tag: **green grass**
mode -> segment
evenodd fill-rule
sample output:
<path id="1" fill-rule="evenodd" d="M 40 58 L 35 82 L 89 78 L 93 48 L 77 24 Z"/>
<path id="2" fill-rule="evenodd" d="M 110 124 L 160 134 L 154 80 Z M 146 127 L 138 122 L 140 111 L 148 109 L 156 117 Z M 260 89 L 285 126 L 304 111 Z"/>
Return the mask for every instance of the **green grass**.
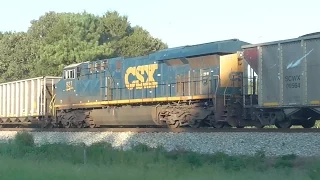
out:
<path id="1" fill-rule="evenodd" d="M 162 148 L 152 149 L 140 144 L 129 151 L 114 150 L 110 145 L 103 143 L 98 143 L 86 148 L 81 145 L 53 144 L 43 145 L 39 147 L 34 145 L 33 137 L 26 133 L 18 133 L 14 140 L 8 143 L 0 144 L 0 175 L 1 179 L 90 179 L 90 180 L 106 178 L 107 179 L 164 179 L 168 180 L 173 179 L 223 179 L 235 179 L 239 180 L 244 179 L 276 179 L 284 180 L 288 179 L 311 180 L 320 179 L 320 162 L 318 158 L 303 158 L 291 155 L 269 158 L 265 156 L 263 152 L 258 152 L 253 156 L 230 156 L 223 153 L 217 153 L 213 155 L 202 155 L 181 150 L 173 152 L 166 152 Z"/>
<path id="2" fill-rule="evenodd" d="M 44 179 L 48 180 L 65 179 L 71 180 L 76 179 L 78 180 L 83 179 L 93 180 L 97 179 L 114 179 L 123 180 L 127 179 L 138 180 L 150 179 L 157 180 L 164 179 L 169 180 L 173 179 L 182 180 L 192 180 L 196 179 L 203 180 L 208 179 L 231 180 L 240 180 L 257 179 L 261 180 L 280 179 L 284 180 L 285 179 L 300 180 L 311 179 L 307 174 L 301 171 L 273 169 L 262 172 L 263 171 L 245 170 L 228 172 L 216 166 L 211 166 L 207 165 L 200 168 L 193 169 L 191 168 L 182 168 L 180 163 L 178 166 L 169 166 L 165 164 L 149 164 L 142 167 L 134 166 L 129 166 L 125 164 L 107 165 L 98 166 L 96 165 L 81 165 L 79 164 L 73 165 L 67 162 L 61 161 L 41 162 L 32 160 L 14 159 L 6 157 L 0 157 L 1 162 L 0 167 L 0 173 L 1 179 L 22 179 L 29 180 Z"/>

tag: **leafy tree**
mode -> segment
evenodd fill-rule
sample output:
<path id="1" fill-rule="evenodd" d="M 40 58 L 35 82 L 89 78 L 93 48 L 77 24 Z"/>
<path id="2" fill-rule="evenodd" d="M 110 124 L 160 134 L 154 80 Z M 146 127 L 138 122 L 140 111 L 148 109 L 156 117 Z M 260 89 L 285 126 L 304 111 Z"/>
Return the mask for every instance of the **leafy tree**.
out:
<path id="1" fill-rule="evenodd" d="M 123 56 L 130 57 L 146 55 L 149 53 L 157 51 L 163 49 L 167 48 L 166 44 L 162 43 L 160 39 L 156 39 L 151 36 L 148 31 L 144 30 L 143 28 L 138 26 L 133 28 L 133 32 L 126 36 L 116 43 L 115 48 L 116 46 L 116 56 Z"/>
<path id="2" fill-rule="evenodd" d="M 33 37 L 37 38 L 38 51 L 39 55 L 34 63 L 35 65 L 34 75 L 44 75 L 49 74 L 59 76 L 64 66 L 74 63 L 77 63 L 89 60 L 94 60 L 99 58 L 103 58 L 112 54 L 112 48 L 106 43 L 99 43 L 100 34 L 98 30 L 99 26 L 99 20 L 96 16 L 86 13 L 79 14 L 67 13 L 55 14 L 57 13 L 49 13 L 38 21 L 34 21 L 29 31 L 33 33 Z M 43 27 L 49 27 L 44 29 Z"/>
<path id="3" fill-rule="evenodd" d="M 141 27 L 132 27 L 127 16 L 121 16 L 117 11 L 108 11 L 101 17 L 86 12 L 80 13 L 65 13 L 47 12 L 37 20 L 32 20 L 28 31 L 15 33 L 10 32 L 0 33 L 0 72 L 2 75 L 0 81 L 5 81 L 22 79 L 30 77 L 50 75 L 56 76 L 60 76 L 63 68 L 67 65 L 74 63 L 121 56 L 138 56 L 147 54 L 168 47 L 161 40 L 154 38 L 145 30 Z"/>
<path id="4" fill-rule="evenodd" d="M 11 81 L 24 78 L 28 75 L 29 72 L 29 68 L 28 64 L 30 60 L 30 53 L 31 51 L 29 50 L 27 34 L 23 32 L 16 33 L 8 32 L 3 34 L 2 38 L 0 40 L 0 69 L 1 77 L 0 81 L 2 82 L 7 81 Z"/>
<path id="5" fill-rule="evenodd" d="M 99 29 L 101 34 L 101 38 L 100 39 L 102 43 L 107 42 L 118 41 L 127 36 L 133 31 L 128 20 L 128 16 L 120 16 L 118 12 L 114 11 L 108 11 L 108 12 L 103 15 L 103 16 L 99 18 L 100 24 Z"/>

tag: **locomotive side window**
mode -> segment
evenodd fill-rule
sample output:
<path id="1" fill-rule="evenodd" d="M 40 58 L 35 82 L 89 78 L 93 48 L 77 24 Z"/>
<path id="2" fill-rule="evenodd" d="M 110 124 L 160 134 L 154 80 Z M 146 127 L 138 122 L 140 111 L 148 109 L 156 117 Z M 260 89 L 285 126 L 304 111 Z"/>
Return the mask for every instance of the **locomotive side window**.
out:
<path id="1" fill-rule="evenodd" d="M 94 72 L 96 68 L 96 64 L 94 62 L 90 62 L 89 64 L 88 62 L 88 68 L 90 73 L 93 73 Z"/>
<path id="2" fill-rule="evenodd" d="M 64 73 L 65 71 L 64 75 L 64 79 L 74 79 L 75 77 L 75 69 L 71 69 L 73 70 L 65 70 Z"/>
<path id="3" fill-rule="evenodd" d="M 88 68 L 90 73 L 92 73 L 92 70 L 91 65 L 92 67 L 91 63 L 88 63 Z"/>
<path id="4" fill-rule="evenodd" d="M 101 70 L 106 70 L 104 69 L 108 68 L 108 60 L 104 60 L 101 64 Z"/>
<path id="5" fill-rule="evenodd" d="M 121 68 L 122 68 L 122 64 L 121 60 L 118 60 L 116 64 L 116 71 L 119 72 L 120 72 Z"/>
<path id="6" fill-rule="evenodd" d="M 73 69 L 74 70 L 70 70 L 69 73 L 69 77 L 70 79 L 74 79 L 75 77 L 75 70 Z"/>
<path id="7" fill-rule="evenodd" d="M 95 65 L 95 71 L 99 72 L 101 67 L 99 66 L 101 66 L 100 62 L 96 62 Z"/>

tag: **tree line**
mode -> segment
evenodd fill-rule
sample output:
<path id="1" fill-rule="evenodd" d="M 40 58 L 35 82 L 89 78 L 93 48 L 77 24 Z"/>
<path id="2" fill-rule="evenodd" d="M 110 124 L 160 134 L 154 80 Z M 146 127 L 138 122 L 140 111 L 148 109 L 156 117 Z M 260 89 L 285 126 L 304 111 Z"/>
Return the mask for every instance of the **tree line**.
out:
<path id="1" fill-rule="evenodd" d="M 39 17 L 39 19 L 31 21 L 31 25 L 26 32 L 0 32 L 0 83 L 5 82 L 40 76 L 61 76 L 63 67 L 70 64 L 106 58 L 119 57 L 119 56 L 128 57 L 139 56 L 163 49 L 168 48 L 167 44 L 163 43 L 160 39 L 152 37 L 148 31 L 139 26 L 131 26 L 127 16 L 121 16 L 117 11 L 109 11 L 101 16 L 94 15 L 86 12 L 78 13 L 58 13 L 51 11 Z"/>

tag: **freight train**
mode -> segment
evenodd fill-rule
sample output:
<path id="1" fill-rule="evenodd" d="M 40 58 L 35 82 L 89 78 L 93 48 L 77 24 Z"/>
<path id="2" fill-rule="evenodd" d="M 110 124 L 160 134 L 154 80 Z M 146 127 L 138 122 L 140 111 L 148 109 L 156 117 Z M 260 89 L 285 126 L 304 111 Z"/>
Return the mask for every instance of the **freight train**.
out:
<path id="1" fill-rule="evenodd" d="M 300 125 L 306 128 L 311 128 L 320 117 L 320 85 L 317 80 L 320 76 L 320 34 L 311 34 L 295 38 L 259 44 L 251 44 L 237 39 L 233 39 L 202 44 L 167 49 L 158 51 L 145 56 L 125 58 L 121 57 L 72 64 L 65 67 L 61 77 L 52 77 L 48 76 L 22 80 L 0 84 L 0 122 L 3 127 L 9 125 L 29 125 L 37 124 L 42 127 L 51 128 L 95 128 L 107 126 L 126 127 L 164 126 L 172 128 L 192 127 L 190 128 L 209 127 L 219 128 L 228 127 L 242 128 L 248 126 L 253 126 L 259 128 L 269 125 L 274 125 L 279 128 L 289 128 L 293 125 Z"/>

